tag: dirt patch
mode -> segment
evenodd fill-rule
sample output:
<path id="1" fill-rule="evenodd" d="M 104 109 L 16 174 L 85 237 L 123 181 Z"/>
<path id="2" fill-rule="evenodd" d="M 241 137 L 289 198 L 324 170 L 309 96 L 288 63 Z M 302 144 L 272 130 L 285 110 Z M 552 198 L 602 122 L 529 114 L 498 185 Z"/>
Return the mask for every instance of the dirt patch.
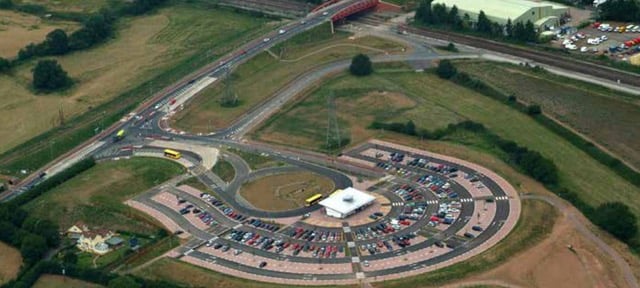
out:
<path id="1" fill-rule="evenodd" d="M 43 41 L 48 33 L 58 28 L 62 29 L 68 32 L 76 29 L 78 25 L 70 22 L 54 21 L 43 21 L 41 18 L 31 15 L 13 12 L 12 11 L 0 10 L 0 40 L 0 57 L 9 58 L 15 57 L 20 49 L 26 46 L 30 43 L 37 43 Z"/>
<path id="2" fill-rule="evenodd" d="M 318 194 L 326 195 L 334 190 L 335 186 L 330 179 L 320 175 L 308 172 L 297 172 L 293 173 L 280 174 L 264 177 L 248 183 L 241 188 L 240 193 L 245 199 L 257 208 L 270 211 L 278 211 L 289 210 L 303 207 L 305 199 L 313 195 Z"/>
<path id="3" fill-rule="evenodd" d="M 61 276 L 57 275 L 43 274 L 38 280 L 32 287 L 37 288 L 93 288 L 104 287 L 104 286 L 92 283 L 87 282 L 80 280 Z"/>
<path id="4" fill-rule="evenodd" d="M 20 252 L 16 249 L 0 241 L 0 284 L 3 284 L 16 277 L 22 264 L 22 258 Z"/>
<path id="5" fill-rule="evenodd" d="M 524 287 L 564 287 L 568 288 L 577 287 L 624 287 L 623 283 L 614 270 L 616 266 L 605 256 L 598 252 L 593 245 L 576 232 L 564 217 L 560 217 L 551 235 L 539 244 L 510 259 L 502 265 L 488 272 L 473 278 L 479 280 L 493 280 L 497 279 Z M 572 246 L 572 250 L 568 248 L 568 244 Z"/>

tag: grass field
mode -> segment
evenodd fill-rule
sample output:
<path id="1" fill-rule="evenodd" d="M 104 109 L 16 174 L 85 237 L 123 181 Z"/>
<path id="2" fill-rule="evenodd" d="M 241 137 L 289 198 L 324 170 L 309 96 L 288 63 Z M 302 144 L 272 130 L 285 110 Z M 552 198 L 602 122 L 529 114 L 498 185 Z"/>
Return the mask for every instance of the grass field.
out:
<path id="1" fill-rule="evenodd" d="M 412 115 L 410 110 L 397 115 L 400 119 L 407 118 L 412 119 L 418 127 L 433 130 L 446 124 L 466 119 L 481 123 L 500 136 L 537 151 L 554 161 L 558 167 L 562 184 L 578 194 L 589 204 L 594 205 L 609 201 L 619 201 L 629 204 L 636 215 L 640 215 L 640 189 L 629 183 L 559 136 L 551 132 L 527 116 L 499 102 L 450 82 L 441 80 L 433 74 L 413 73 L 378 73 L 372 77 L 373 81 L 347 76 L 340 76 L 329 81 L 321 88 L 336 87 L 335 83 L 343 83 L 352 87 L 361 87 L 361 92 L 353 93 L 351 97 L 357 99 L 368 92 L 367 87 L 374 91 L 378 90 L 380 83 L 392 83 L 387 90 L 403 93 L 419 104 L 415 111 L 420 111 Z M 284 109 L 283 113 L 277 115 L 256 132 L 256 139 L 287 145 L 303 143 L 309 147 L 321 147 L 322 137 L 305 136 L 302 131 L 317 129 L 326 129 L 326 116 L 317 118 L 318 122 L 310 121 L 300 121 L 293 125 L 286 123 L 303 116 L 304 111 L 313 110 L 306 107 L 315 105 L 315 109 L 321 109 L 318 100 L 313 97 L 319 92 L 314 92 L 298 103 L 294 104 L 292 109 Z M 474 138 L 459 138 L 451 140 L 461 143 L 471 145 L 493 153 L 492 148 Z M 363 121 L 356 121 L 340 127 L 344 131 L 357 131 L 365 129 Z M 288 141 L 284 141 L 281 135 L 292 134 Z M 382 131 L 377 131 L 371 135 L 379 136 Z M 379 117 L 385 114 L 378 114 L 370 117 Z M 338 105 L 338 114 L 343 113 Z"/>
<path id="2" fill-rule="evenodd" d="M 22 258 L 20 252 L 16 249 L 0 241 L 0 285 L 5 283 L 15 278 L 19 271 L 22 264 Z"/>
<path id="3" fill-rule="evenodd" d="M 95 288 L 104 287 L 104 286 L 75 279 L 58 275 L 45 274 L 40 277 L 32 287 L 35 288 Z"/>
<path id="4" fill-rule="evenodd" d="M 460 69 L 508 94 L 515 94 L 517 98 L 527 103 L 535 103 L 541 105 L 542 109 L 553 117 L 569 125 L 581 133 L 601 144 L 636 167 L 640 168 L 640 111 L 640 96 L 630 95 L 607 89 L 603 87 L 569 79 L 544 72 L 535 72 L 530 69 L 509 64 L 479 61 L 459 61 L 456 65 Z"/>
<path id="5" fill-rule="evenodd" d="M 36 4 L 45 6 L 48 10 L 53 11 L 61 11 L 84 12 L 93 12 L 97 11 L 101 8 L 105 7 L 109 1 L 117 2 L 123 2 L 120 0 L 64 0 L 60 1 L 40 0 L 21 0 L 20 3 L 31 4 Z"/>
<path id="6" fill-rule="evenodd" d="M 302 100 L 289 105 L 284 108 L 284 112 L 277 115 L 268 121 L 266 125 L 256 133 L 258 139 L 266 142 L 281 143 L 302 148 L 324 151 L 328 119 L 327 115 L 327 96 L 333 93 L 336 103 L 336 111 L 341 129 L 341 136 L 350 138 L 351 143 L 357 144 L 376 135 L 377 131 L 366 129 L 374 121 L 399 121 L 404 122 L 411 119 L 417 123 L 428 123 L 432 129 L 440 128 L 463 119 L 447 110 L 440 108 L 429 99 L 421 99 L 409 97 L 402 93 L 403 88 L 393 81 L 386 78 L 387 72 L 357 79 L 347 74 L 340 75 L 324 83 L 321 88 L 312 92 Z"/>
<path id="7" fill-rule="evenodd" d="M 233 167 L 229 162 L 224 160 L 225 159 L 218 159 L 218 160 L 215 165 L 212 169 L 212 172 L 220 177 L 220 178 L 226 182 L 228 182 L 232 181 L 235 177 L 235 171 Z"/>
<path id="8" fill-rule="evenodd" d="M 281 287 L 288 288 L 301 287 L 299 286 L 293 286 L 267 283 L 234 277 L 229 275 L 219 273 L 176 260 L 168 258 L 164 258 L 134 273 L 139 276 L 152 279 L 169 281 L 184 285 L 188 287 L 219 288 L 276 288 Z M 355 286 L 340 286 L 347 288 L 352 288 Z M 320 288 L 322 286 L 312 286 Z"/>
<path id="9" fill-rule="evenodd" d="M 102 163 L 75 177 L 31 202 L 25 207 L 31 215 L 51 220 L 59 224 L 64 230 L 77 221 L 83 221 L 92 228 L 101 227 L 113 230 L 122 230 L 140 233 L 154 233 L 158 229 L 148 221 L 144 221 L 134 210 L 123 204 L 125 200 L 133 196 L 184 172 L 179 164 L 165 160 L 152 158 L 134 158 L 130 160 L 111 161 Z"/>
<path id="10" fill-rule="evenodd" d="M 296 172 L 266 176 L 244 184 L 240 190 L 241 196 L 254 206 L 259 209 L 270 211 L 281 211 L 294 209 L 304 207 L 306 199 L 316 194 L 321 194 L 326 195 L 334 190 L 335 186 L 333 182 L 328 178 L 313 173 L 305 172 Z"/>
<path id="11" fill-rule="evenodd" d="M 0 57 L 7 58 L 12 58 L 17 56 L 19 50 L 31 43 L 35 43 L 42 42 L 47 34 L 55 29 L 62 29 L 68 32 L 75 30 L 79 24 L 70 22 L 44 20 L 38 17 L 27 14 L 4 10 L 0 10 L 0 40 Z"/>
<path id="12" fill-rule="evenodd" d="M 197 189 L 203 192 L 212 192 L 213 190 L 201 182 L 198 178 L 194 176 L 180 182 L 179 182 L 177 186 L 183 185 L 187 185 Z"/>
<path id="13" fill-rule="evenodd" d="M 264 168 L 286 165 L 284 164 L 286 163 L 278 161 L 267 155 L 261 154 L 256 154 L 234 149 L 230 149 L 229 152 L 237 155 L 241 157 L 249 166 L 252 170 L 256 170 Z"/>
<path id="14" fill-rule="evenodd" d="M 26 168 L 32 169 L 49 161 L 51 156 L 59 155 L 92 135 L 94 128 L 103 127 L 113 121 L 112 115 L 126 111 L 154 92 L 202 66 L 234 48 L 239 43 L 253 38 L 273 26 L 268 20 L 235 13 L 228 10 L 211 8 L 202 4 L 192 3 L 175 5 L 148 16 L 125 18 L 119 22 L 115 39 L 92 49 L 56 58 L 77 82 L 69 91 L 44 95 L 36 95 L 29 89 L 33 61 L 16 68 L 15 76 L 0 75 L 0 153 L 5 151 L 59 125 L 59 113 L 61 109 L 67 121 L 65 128 L 39 138 L 0 158 L 0 165 L 4 173 L 14 174 L 18 170 Z M 87 117 L 74 122 L 71 118 L 84 113 Z M 26 159 L 27 155 L 38 156 Z"/>
<path id="15" fill-rule="evenodd" d="M 233 108 L 220 106 L 220 101 L 225 89 L 224 85 L 215 85 L 205 90 L 198 96 L 182 111 L 175 116 L 172 121 L 172 126 L 186 131 L 199 132 L 207 132 L 227 126 L 257 104 L 267 99 L 284 86 L 301 74 L 324 64 L 338 60 L 351 58 L 358 53 L 377 54 L 383 50 L 392 53 L 401 53 L 402 45 L 378 38 L 368 37 L 349 39 L 349 34 L 345 33 L 329 34 L 329 26 L 325 25 L 299 35 L 271 49 L 281 60 L 265 52 L 259 55 L 240 66 L 232 74 L 234 92 L 239 96 L 239 105 Z M 355 45 L 361 45 L 374 48 L 379 50 L 372 50 Z"/>
<path id="16" fill-rule="evenodd" d="M 432 272 L 404 279 L 377 283 L 373 283 L 373 287 L 395 288 L 406 287 L 436 287 L 440 284 L 462 279 L 468 276 L 482 272 L 496 266 L 510 257 L 532 246 L 536 243 L 545 238 L 552 230 L 558 213 L 552 206 L 540 201 L 533 201 L 529 200 L 522 203 L 522 213 L 518 223 L 512 232 L 502 241 L 485 252 L 466 261 Z M 541 218 L 540 215 L 547 215 Z"/>

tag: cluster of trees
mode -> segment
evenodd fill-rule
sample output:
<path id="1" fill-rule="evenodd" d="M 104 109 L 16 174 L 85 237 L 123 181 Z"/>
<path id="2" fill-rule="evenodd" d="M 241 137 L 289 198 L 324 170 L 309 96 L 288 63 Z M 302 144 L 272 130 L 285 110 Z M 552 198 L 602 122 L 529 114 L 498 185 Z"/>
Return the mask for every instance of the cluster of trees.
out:
<path id="1" fill-rule="evenodd" d="M 58 225 L 48 220 L 29 217 L 26 211 L 14 204 L 9 203 L 0 205 L 0 235 L 0 241 L 7 243 L 19 249 L 26 265 L 30 265 L 35 263 L 40 260 L 45 253 L 51 248 L 56 247 L 60 244 L 59 232 Z"/>
<path id="2" fill-rule="evenodd" d="M 100 12 L 92 14 L 84 21 L 82 28 L 68 35 L 64 30 L 58 29 L 54 30 L 48 34 L 43 42 L 37 44 L 31 43 L 19 51 L 17 61 L 23 61 L 34 57 L 45 56 L 54 56 L 63 55 L 76 50 L 82 50 L 90 47 L 96 44 L 106 41 L 113 33 L 113 26 L 116 18 L 107 10 L 103 10 Z"/>
<path id="3" fill-rule="evenodd" d="M 13 8 L 14 4 L 12 0 L 0 0 L 0 9 L 9 9 Z"/>
<path id="4" fill-rule="evenodd" d="M 367 55 L 361 54 L 359 54 L 354 57 L 353 58 L 350 67 L 350 71 L 352 75 L 359 76 L 365 76 L 369 75 L 373 72 L 373 68 L 372 63 L 370 59 Z"/>
<path id="5" fill-rule="evenodd" d="M 82 27 L 69 35 L 63 30 L 57 29 L 49 33 L 44 41 L 40 43 L 31 43 L 19 51 L 17 61 L 23 61 L 33 57 L 64 55 L 73 51 L 86 49 L 103 42 L 107 40 L 113 35 L 114 29 L 114 25 L 118 17 L 128 15 L 140 15 L 146 13 L 167 1 L 165 0 L 136 0 L 121 6 L 114 4 L 108 8 L 104 8 L 97 12 L 87 15 L 82 22 Z M 10 0 L 0 0 L 1 1 L 9 1 L 11 4 Z"/>
<path id="6" fill-rule="evenodd" d="M 474 23 L 468 14 L 464 14 L 461 19 L 458 8 L 455 5 L 449 9 L 445 5 L 439 3 L 432 5 L 433 0 L 422 0 L 416 10 L 415 19 L 423 24 L 432 25 L 448 26 L 452 29 L 460 31 L 466 31 L 471 30 L 481 34 L 493 37 L 499 37 L 524 42 L 535 42 L 537 39 L 537 33 L 535 27 L 532 22 L 528 21 L 525 23 L 518 22 L 513 24 L 510 18 L 505 26 L 492 21 L 485 15 L 484 11 L 480 11 L 478 18 Z"/>
<path id="7" fill-rule="evenodd" d="M 608 0 L 608 1 L 598 6 L 599 18 L 603 20 L 623 21 L 630 22 L 640 21 L 640 3 L 636 0 Z"/>

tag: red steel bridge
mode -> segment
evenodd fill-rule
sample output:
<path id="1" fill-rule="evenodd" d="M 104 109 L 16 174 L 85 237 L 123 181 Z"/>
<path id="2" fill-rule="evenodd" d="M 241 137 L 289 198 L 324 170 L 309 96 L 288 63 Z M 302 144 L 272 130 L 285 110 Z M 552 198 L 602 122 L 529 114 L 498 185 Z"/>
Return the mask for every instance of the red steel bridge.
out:
<path id="1" fill-rule="evenodd" d="M 343 19 L 351 15 L 373 8 L 377 6 L 380 2 L 380 0 L 361 0 L 354 3 L 346 7 L 342 10 L 336 14 L 331 17 L 332 21 L 335 22 Z M 334 4 L 339 2 L 343 0 L 330 0 L 320 5 L 312 10 L 312 12 L 318 11 L 333 4 Z"/>

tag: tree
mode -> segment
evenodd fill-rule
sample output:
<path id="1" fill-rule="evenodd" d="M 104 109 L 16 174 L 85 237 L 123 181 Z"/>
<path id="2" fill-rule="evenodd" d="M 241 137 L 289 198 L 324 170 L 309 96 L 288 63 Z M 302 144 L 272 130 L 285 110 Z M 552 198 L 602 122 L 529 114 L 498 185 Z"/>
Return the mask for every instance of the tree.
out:
<path id="1" fill-rule="evenodd" d="M 59 233 L 59 229 L 58 225 L 49 220 L 36 218 L 37 217 L 30 217 L 24 221 L 22 228 L 34 234 L 42 236 L 50 247 L 55 247 L 59 245 L 60 241 Z"/>
<path id="2" fill-rule="evenodd" d="M 405 125 L 405 129 L 404 133 L 408 135 L 416 135 L 416 127 L 415 123 L 411 120 L 409 120 Z"/>
<path id="3" fill-rule="evenodd" d="M 457 74 L 457 70 L 455 66 L 452 64 L 450 60 L 444 59 L 445 60 L 441 60 L 437 68 L 436 72 L 439 77 L 445 79 L 449 79 Z"/>
<path id="4" fill-rule="evenodd" d="M 115 278 L 108 283 L 108 288 L 141 288 L 142 286 L 132 278 L 128 276 L 120 276 L 116 278 Z"/>
<path id="5" fill-rule="evenodd" d="M 527 21 L 524 27 L 524 31 L 525 35 L 524 36 L 523 35 L 524 41 L 531 42 L 535 42 L 537 39 L 537 35 L 534 24 L 531 21 Z"/>
<path id="6" fill-rule="evenodd" d="M 69 50 L 69 40 L 66 32 L 60 29 L 55 29 L 46 36 L 45 44 L 47 52 L 47 54 L 52 55 L 61 55 L 66 54 Z"/>
<path id="7" fill-rule="evenodd" d="M 78 260 L 78 258 L 77 254 L 73 251 L 67 251 L 63 256 L 63 262 L 66 264 L 76 264 Z"/>
<path id="8" fill-rule="evenodd" d="M 372 63 L 371 63 L 370 59 L 367 55 L 361 54 L 357 54 L 352 60 L 352 62 L 350 66 L 350 73 L 356 76 L 365 76 L 370 75 L 373 71 Z"/>
<path id="9" fill-rule="evenodd" d="M 453 5 L 451 9 L 449 10 L 448 15 L 448 20 L 451 25 L 455 29 L 461 30 L 463 28 L 462 21 L 459 15 L 459 11 L 456 5 Z"/>
<path id="10" fill-rule="evenodd" d="M 40 259 L 44 255 L 48 248 L 46 241 L 43 237 L 37 235 L 31 234 L 27 234 L 22 240 L 20 251 L 23 257 L 27 263 L 34 263 Z"/>
<path id="11" fill-rule="evenodd" d="M 40 90 L 51 91 L 67 87 L 71 84 L 71 80 L 68 76 L 66 71 L 64 71 L 57 61 L 53 60 L 40 60 L 37 64 L 33 71 L 33 84 L 35 88 Z"/>
<path id="12" fill-rule="evenodd" d="M 492 29 L 492 25 L 491 22 L 483 11 L 481 10 L 478 16 L 477 25 L 477 31 L 483 33 L 487 33 L 487 34 L 491 33 Z"/>
<path id="13" fill-rule="evenodd" d="M 536 104 L 532 104 L 527 107 L 527 113 L 530 115 L 538 115 L 542 113 L 542 110 L 540 106 Z"/>
<path id="14" fill-rule="evenodd" d="M 11 62 L 8 60 L 4 58 L 0 57 L 0 73 L 8 71 L 11 67 Z"/>
<path id="15" fill-rule="evenodd" d="M 598 6 L 599 14 L 599 18 L 603 20 L 607 20 L 622 21 L 629 22 L 640 21 L 640 4 L 635 0 L 608 0 L 608 1 Z"/>
<path id="16" fill-rule="evenodd" d="M 513 30 L 514 28 L 511 19 L 509 18 L 506 23 L 505 28 L 506 36 L 510 38 L 513 37 Z"/>
<path id="17" fill-rule="evenodd" d="M 624 242 L 627 242 L 636 236 L 638 230 L 636 217 L 630 210 L 628 206 L 620 202 L 608 202 L 597 207 L 593 219 L 594 223 Z"/>
<path id="18" fill-rule="evenodd" d="M 432 9 L 431 4 L 432 6 L 432 0 L 422 0 L 420 3 L 419 7 L 417 8 L 415 18 L 420 21 L 420 22 L 429 24 L 433 24 Z"/>
<path id="19" fill-rule="evenodd" d="M 439 3 L 432 6 L 432 24 L 449 24 L 448 18 L 449 14 L 447 13 L 447 9 L 445 4 L 441 4 Z"/>
<path id="20" fill-rule="evenodd" d="M 9 9 L 13 7 L 14 5 L 13 1 L 11 0 L 0 0 L 0 9 Z"/>

